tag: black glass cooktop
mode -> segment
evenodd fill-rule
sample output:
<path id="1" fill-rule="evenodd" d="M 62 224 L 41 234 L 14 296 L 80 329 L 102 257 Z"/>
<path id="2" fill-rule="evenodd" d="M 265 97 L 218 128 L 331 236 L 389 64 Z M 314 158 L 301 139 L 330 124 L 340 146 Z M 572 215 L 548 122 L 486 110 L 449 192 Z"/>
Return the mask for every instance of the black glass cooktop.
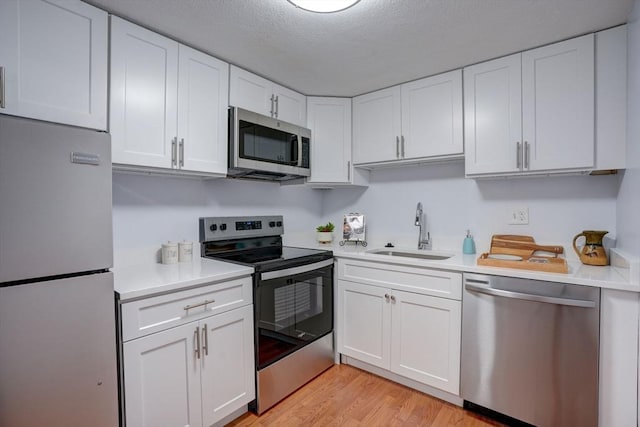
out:
<path id="1" fill-rule="evenodd" d="M 329 259 L 333 257 L 332 251 L 316 249 L 282 246 L 282 240 L 280 236 L 249 239 L 208 242 L 203 243 L 203 256 L 212 259 L 218 259 L 252 266 L 258 271 L 274 270 L 302 265 Z"/>

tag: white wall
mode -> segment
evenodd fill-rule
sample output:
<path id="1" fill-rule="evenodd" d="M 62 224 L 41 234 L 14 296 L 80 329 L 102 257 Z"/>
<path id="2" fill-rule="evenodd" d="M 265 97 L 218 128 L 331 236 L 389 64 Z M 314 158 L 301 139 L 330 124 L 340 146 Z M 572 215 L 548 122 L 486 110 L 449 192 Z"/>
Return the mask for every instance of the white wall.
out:
<path id="1" fill-rule="evenodd" d="M 113 212 L 114 246 L 116 251 L 157 246 L 168 240 L 179 240 L 198 241 L 198 218 L 202 216 L 268 215 L 281 214 L 285 215 L 285 243 L 294 244 L 301 238 L 313 239 L 315 226 L 321 222 L 321 193 L 301 186 L 281 186 L 277 183 L 244 181 L 228 179 L 204 180 L 155 176 L 129 175 L 115 173 L 113 179 Z"/>
<path id="2" fill-rule="evenodd" d="M 635 256 L 640 256 L 640 123 L 640 76 L 640 0 L 636 0 L 628 24 L 628 78 L 627 121 L 627 168 L 620 180 L 620 189 L 617 207 L 617 225 L 619 237 L 618 247 Z"/>
<path id="3" fill-rule="evenodd" d="M 576 258 L 571 247 L 573 236 L 585 229 L 597 229 L 608 230 L 606 245 L 613 246 L 616 235 L 616 201 L 619 179 L 615 176 L 572 176 L 487 180 L 464 179 L 464 165 L 460 163 L 397 168 L 374 171 L 371 176 L 371 185 L 367 190 L 355 189 L 343 189 L 326 192 L 323 214 L 340 224 L 344 213 L 359 212 L 366 215 L 367 239 L 373 247 L 391 241 L 397 246 L 416 246 L 418 230 L 414 225 L 416 203 L 422 201 L 435 249 L 461 249 L 466 229 L 470 229 L 475 237 L 478 252 L 489 250 L 491 234 L 519 234 L 532 235 L 540 244 L 560 244 L 564 246 L 568 257 Z M 508 215 L 513 207 L 525 206 L 529 208 L 529 225 L 508 225 Z"/>

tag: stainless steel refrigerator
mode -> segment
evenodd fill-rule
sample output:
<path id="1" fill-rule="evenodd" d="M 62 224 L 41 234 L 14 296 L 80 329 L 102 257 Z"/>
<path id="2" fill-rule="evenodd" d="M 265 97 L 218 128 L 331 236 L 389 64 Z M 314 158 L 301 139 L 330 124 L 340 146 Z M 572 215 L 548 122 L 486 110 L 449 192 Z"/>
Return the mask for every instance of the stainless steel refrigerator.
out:
<path id="1" fill-rule="evenodd" d="M 110 138 L 108 133 L 0 115 L 0 427 L 66 426 L 96 426 L 113 427 L 118 425 L 118 409 L 113 278 L 108 268 L 112 266 L 111 171 Z"/>

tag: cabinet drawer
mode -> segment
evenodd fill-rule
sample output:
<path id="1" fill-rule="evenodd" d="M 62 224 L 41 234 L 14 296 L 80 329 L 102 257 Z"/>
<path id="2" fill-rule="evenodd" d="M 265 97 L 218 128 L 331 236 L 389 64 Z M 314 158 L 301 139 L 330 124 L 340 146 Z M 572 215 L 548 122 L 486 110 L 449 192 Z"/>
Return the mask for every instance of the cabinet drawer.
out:
<path id="1" fill-rule="evenodd" d="M 338 275 L 339 279 L 406 291 L 416 293 L 441 297 L 457 300 L 461 300 L 462 280 L 462 274 L 460 273 L 418 267 L 345 259 L 339 259 L 338 264 Z"/>
<path id="2" fill-rule="evenodd" d="M 124 342 L 133 339 L 189 322 L 246 305 L 252 304 L 252 284 L 251 277 L 246 277 L 241 279 L 225 282 L 206 285 L 186 290 L 125 303 L 121 306 L 122 318 L 122 333 Z"/>

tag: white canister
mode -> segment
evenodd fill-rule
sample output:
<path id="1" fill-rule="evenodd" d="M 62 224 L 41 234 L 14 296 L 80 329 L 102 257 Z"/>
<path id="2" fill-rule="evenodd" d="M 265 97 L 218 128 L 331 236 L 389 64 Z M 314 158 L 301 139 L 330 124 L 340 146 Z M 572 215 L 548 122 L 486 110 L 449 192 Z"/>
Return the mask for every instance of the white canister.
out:
<path id="1" fill-rule="evenodd" d="M 178 262 L 178 244 L 169 241 L 168 243 L 162 245 L 162 264 L 174 264 Z"/>
<path id="2" fill-rule="evenodd" d="M 183 241 L 178 243 L 179 262 L 190 262 L 192 261 L 193 249 L 193 243 L 191 242 Z"/>

